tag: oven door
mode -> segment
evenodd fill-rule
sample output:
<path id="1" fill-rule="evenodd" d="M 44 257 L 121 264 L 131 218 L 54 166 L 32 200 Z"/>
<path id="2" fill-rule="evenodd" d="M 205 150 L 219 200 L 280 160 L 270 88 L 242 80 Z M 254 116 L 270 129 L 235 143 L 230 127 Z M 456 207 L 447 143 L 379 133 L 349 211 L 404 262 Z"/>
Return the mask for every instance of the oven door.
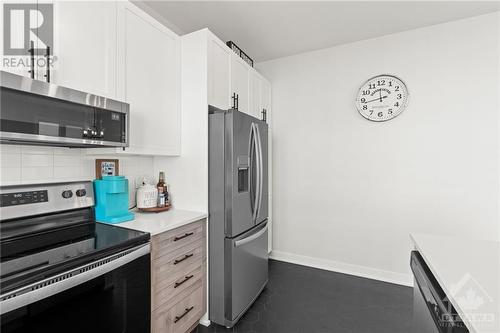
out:
<path id="1" fill-rule="evenodd" d="M 1 313 L 1 332 L 113 332 L 150 332 L 150 262 L 149 245 L 144 245 L 138 249 L 125 251 L 98 261 L 58 275 L 47 280 L 41 281 L 31 286 L 21 288 L 7 295 L 3 295 L 0 305 Z"/>

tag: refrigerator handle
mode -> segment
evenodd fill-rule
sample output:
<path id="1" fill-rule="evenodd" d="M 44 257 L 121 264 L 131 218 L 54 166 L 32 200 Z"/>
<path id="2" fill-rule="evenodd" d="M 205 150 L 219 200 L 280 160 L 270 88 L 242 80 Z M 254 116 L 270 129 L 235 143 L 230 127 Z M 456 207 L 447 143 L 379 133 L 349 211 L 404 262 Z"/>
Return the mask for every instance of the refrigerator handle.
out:
<path id="1" fill-rule="evenodd" d="M 256 168 L 255 172 L 256 176 L 256 187 L 254 200 L 253 207 L 253 220 L 255 224 L 258 215 L 259 193 L 261 192 L 260 173 L 260 157 L 258 141 L 258 128 L 256 124 L 252 122 L 253 142 L 256 161 Z"/>
<path id="2" fill-rule="evenodd" d="M 257 205 L 256 207 L 257 201 L 257 197 L 258 193 L 256 189 L 257 184 L 256 180 L 258 175 L 255 172 L 255 180 L 254 177 L 253 162 L 256 157 L 256 134 L 254 126 L 254 123 L 252 123 L 250 128 L 249 145 L 249 169 L 250 197 L 250 201 L 252 216 L 252 221 L 255 222 L 256 213 Z M 255 188 L 253 185 L 255 181 Z"/>
<path id="3" fill-rule="evenodd" d="M 262 201 L 263 187 L 263 183 L 264 179 L 263 174 L 263 154 L 262 143 L 261 139 L 260 132 L 258 125 L 255 125 L 257 141 L 258 151 L 258 167 L 257 171 L 258 177 L 258 199 L 256 213 L 256 220 L 260 213 Z"/>
<path id="4" fill-rule="evenodd" d="M 240 240 L 235 241 L 234 244 L 235 247 L 239 247 L 253 241 L 258 238 L 262 236 L 267 230 L 268 229 L 268 225 L 266 222 L 266 224 L 262 229 L 255 233 L 247 237 Z"/>

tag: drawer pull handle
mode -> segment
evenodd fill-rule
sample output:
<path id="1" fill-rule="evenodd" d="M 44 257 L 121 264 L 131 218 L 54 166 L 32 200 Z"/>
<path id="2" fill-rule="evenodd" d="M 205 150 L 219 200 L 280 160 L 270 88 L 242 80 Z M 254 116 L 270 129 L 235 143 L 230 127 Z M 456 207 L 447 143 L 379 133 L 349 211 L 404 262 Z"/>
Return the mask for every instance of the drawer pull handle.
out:
<path id="1" fill-rule="evenodd" d="M 186 308 L 183 314 L 179 316 L 176 316 L 174 322 L 175 323 L 176 323 L 189 313 L 192 309 L 193 311 L 194 306 L 189 307 L 191 308 Z"/>
<path id="2" fill-rule="evenodd" d="M 176 265 L 189 258 L 193 256 L 195 254 L 189 254 L 185 255 L 182 259 L 177 259 L 174 261 L 174 265 Z"/>
<path id="3" fill-rule="evenodd" d="M 191 233 L 185 233 L 183 236 L 175 237 L 173 241 L 175 242 L 181 240 L 194 234 L 194 232 L 189 232 Z"/>
<path id="4" fill-rule="evenodd" d="M 176 282 L 174 286 L 174 288 L 176 288 L 180 286 L 195 276 L 193 275 L 188 275 L 190 276 L 186 276 L 185 279 L 180 282 Z"/>

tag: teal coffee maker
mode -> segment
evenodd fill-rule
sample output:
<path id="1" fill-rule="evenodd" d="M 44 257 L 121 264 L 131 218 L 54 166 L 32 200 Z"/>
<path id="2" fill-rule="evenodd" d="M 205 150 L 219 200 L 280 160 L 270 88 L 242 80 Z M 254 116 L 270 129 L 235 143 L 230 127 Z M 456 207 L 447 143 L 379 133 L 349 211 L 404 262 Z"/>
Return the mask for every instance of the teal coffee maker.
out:
<path id="1" fill-rule="evenodd" d="M 127 179 L 123 176 L 103 176 L 102 179 L 94 180 L 94 188 L 96 204 L 95 205 L 95 209 L 96 221 L 114 224 L 127 221 L 134 219 L 134 214 L 129 211 L 129 184 Z"/>

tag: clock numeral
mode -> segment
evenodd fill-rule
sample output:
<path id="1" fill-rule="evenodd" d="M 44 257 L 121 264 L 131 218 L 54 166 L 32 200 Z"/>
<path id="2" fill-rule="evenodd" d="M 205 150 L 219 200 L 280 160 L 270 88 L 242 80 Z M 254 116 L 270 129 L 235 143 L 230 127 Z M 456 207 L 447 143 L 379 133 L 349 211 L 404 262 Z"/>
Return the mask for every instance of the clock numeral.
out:
<path id="1" fill-rule="evenodd" d="M 377 81 L 377 86 L 384 86 L 385 84 L 385 80 L 381 80 Z"/>
<path id="2" fill-rule="evenodd" d="M 396 107 L 399 107 L 399 102 L 397 102 L 393 105 Z"/>
<path id="3" fill-rule="evenodd" d="M 389 81 L 388 84 L 389 87 L 392 87 L 392 81 Z"/>
<path id="4" fill-rule="evenodd" d="M 369 89 L 375 89 L 376 87 L 375 83 L 370 83 L 369 85 Z"/>
<path id="5" fill-rule="evenodd" d="M 365 98 L 361 98 L 361 103 L 366 103 L 366 99 Z"/>
<path id="6" fill-rule="evenodd" d="M 402 98 L 402 94 L 397 94 L 397 99 L 401 99 Z"/>
<path id="7" fill-rule="evenodd" d="M 395 86 L 395 90 L 396 92 L 400 91 L 400 86 Z"/>
<path id="8" fill-rule="evenodd" d="M 383 112 L 379 112 L 378 115 L 378 117 L 382 117 L 383 116 Z"/>
<path id="9" fill-rule="evenodd" d="M 388 109 L 388 114 L 391 115 L 393 114 L 393 109 Z"/>
<path id="10" fill-rule="evenodd" d="M 370 95 L 370 90 L 363 90 L 362 93 L 362 95 Z"/>
<path id="11" fill-rule="evenodd" d="M 367 105 L 363 105 L 362 109 L 365 110 L 367 110 Z"/>
<path id="12" fill-rule="evenodd" d="M 370 117 L 372 115 L 374 111 L 372 110 L 370 110 Z"/>

